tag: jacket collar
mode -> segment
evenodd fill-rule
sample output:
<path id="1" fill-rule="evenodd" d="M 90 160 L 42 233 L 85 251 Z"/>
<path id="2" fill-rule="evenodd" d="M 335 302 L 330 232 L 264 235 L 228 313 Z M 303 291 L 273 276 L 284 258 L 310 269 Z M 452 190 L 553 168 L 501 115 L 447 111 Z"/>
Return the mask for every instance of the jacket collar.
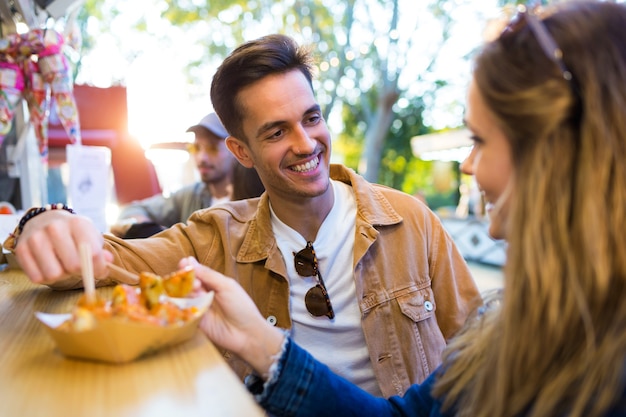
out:
<path id="1" fill-rule="evenodd" d="M 388 226 L 401 222 L 402 218 L 392 206 L 389 201 L 380 190 L 388 187 L 380 185 L 374 185 L 370 183 L 350 168 L 336 164 L 331 164 L 330 171 L 330 177 L 335 180 L 340 181 L 352 186 L 356 198 L 358 215 L 367 223 L 376 226 Z"/>
<path id="2" fill-rule="evenodd" d="M 400 223 L 403 219 L 392 206 L 387 198 L 381 193 L 380 187 L 386 187 L 378 185 L 374 186 L 350 168 L 337 164 L 330 164 L 330 178 L 351 185 L 355 194 L 357 206 L 357 216 L 364 222 L 372 226 L 387 226 Z M 270 214 L 269 199 L 267 193 L 263 193 L 260 198 L 256 212 L 249 225 L 247 232 L 237 256 L 237 262 L 246 263 L 257 262 L 268 258 L 267 267 L 273 270 L 284 269 L 281 256 L 270 256 L 275 252 L 279 252 L 272 230 Z M 278 262 L 282 265 L 273 265 Z"/>

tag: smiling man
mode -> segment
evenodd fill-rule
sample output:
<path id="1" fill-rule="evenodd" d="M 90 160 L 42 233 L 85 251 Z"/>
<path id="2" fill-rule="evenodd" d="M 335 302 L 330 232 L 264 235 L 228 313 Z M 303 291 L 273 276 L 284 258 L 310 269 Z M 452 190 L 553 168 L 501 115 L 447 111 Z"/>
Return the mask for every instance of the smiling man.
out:
<path id="1" fill-rule="evenodd" d="M 330 165 L 331 137 L 313 92 L 311 53 L 284 35 L 270 35 L 241 45 L 221 64 L 212 82 L 211 97 L 215 109 L 229 134 L 225 143 L 242 165 L 255 168 L 267 191 L 259 199 L 231 202 L 193 213 L 186 224 L 179 224 L 149 239 L 126 241 L 108 235 L 103 240 L 87 219 L 62 209 L 34 210 L 16 231 L 17 247 L 8 242 L 31 280 L 59 288 L 81 286 L 78 241 L 92 241 L 98 286 L 116 282 L 116 276 L 107 277 L 106 262 L 113 262 L 135 272 L 148 270 L 160 275 L 173 271 L 183 257 L 194 256 L 198 261 L 236 279 L 246 290 L 269 323 L 292 332 L 293 339 L 336 372 L 371 393 L 384 396 L 401 395 L 411 384 L 423 381 L 441 362 L 441 353 L 447 342 L 482 301 L 465 262 L 437 217 L 418 199 L 388 187 L 372 184 L 343 165 Z M 226 351 L 224 355 L 241 378 L 250 373 L 250 366 Z"/>
<path id="2" fill-rule="evenodd" d="M 436 217 L 421 202 L 401 192 L 369 183 L 346 167 L 330 164 L 331 138 L 312 87 L 312 62 L 310 53 L 286 36 L 270 35 L 240 46 L 223 63 L 214 77 L 211 94 L 214 107 L 230 134 L 226 144 L 242 165 L 256 169 L 265 186 L 268 197 L 270 235 L 258 234 L 260 242 L 272 242 L 272 248 L 248 253 L 272 271 L 276 263 L 285 264 L 287 276 L 280 267 L 274 270 L 287 282 L 290 298 L 276 303 L 261 301 L 261 296 L 253 296 L 267 318 L 285 303 L 290 305 L 290 317 L 278 316 L 277 325 L 291 330 L 293 337 L 322 362 L 368 391 L 387 396 L 404 393 L 407 381 L 422 382 L 425 371 L 440 361 L 440 354 L 446 342 L 481 300 L 461 257 Z M 238 279 L 250 294 L 262 293 L 276 285 L 256 276 L 252 281 Z M 309 259 L 315 264 L 306 278 L 301 276 L 298 255 L 308 248 L 314 253 Z M 313 315 L 308 296 L 316 285 L 322 286 L 319 316 Z M 268 233 L 264 209 L 261 205 L 255 219 Z M 401 349 L 400 336 L 413 335 Z M 282 257 L 273 257 L 276 245 Z"/>

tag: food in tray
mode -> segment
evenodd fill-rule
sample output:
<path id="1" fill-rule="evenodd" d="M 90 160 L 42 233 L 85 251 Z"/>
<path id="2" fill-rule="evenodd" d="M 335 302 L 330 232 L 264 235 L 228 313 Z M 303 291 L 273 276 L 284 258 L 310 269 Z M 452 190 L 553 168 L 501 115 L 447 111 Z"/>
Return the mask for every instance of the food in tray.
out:
<path id="1" fill-rule="evenodd" d="M 166 276 L 162 277 L 149 272 L 140 273 L 139 284 L 142 296 L 146 298 L 146 302 L 151 306 L 157 304 L 159 299 L 163 294 L 167 294 L 167 296 L 179 298 L 187 296 L 191 292 L 195 276 L 193 268 L 189 267 L 174 272 Z"/>
<path id="2" fill-rule="evenodd" d="M 56 314 L 37 312 L 35 314 L 55 342 L 58 350 L 68 358 L 93 360 L 119 364 L 126 363 L 189 339 L 193 337 L 202 318 L 202 314 L 210 307 L 214 292 L 202 293 L 190 297 L 195 277 L 192 268 L 180 270 L 163 277 L 150 273 L 144 273 L 131 280 L 141 285 L 120 284 L 110 289 L 109 297 L 104 298 L 93 292 L 87 297 L 88 291 L 78 301 L 70 313 Z"/>
<path id="3" fill-rule="evenodd" d="M 164 277 L 145 271 L 140 274 L 138 287 L 125 284 L 118 284 L 114 289 L 110 300 L 96 298 L 95 302 L 88 302 L 85 296 L 81 297 L 72 311 L 71 318 L 64 322 L 60 328 L 69 331 L 82 331 L 92 329 L 100 319 L 116 319 L 162 326 L 180 325 L 196 317 L 199 311 L 197 307 L 181 307 L 169 297 L 178 298 L 185 297 L 191 292 L 195 276 L 193 269 L 189 267 L 174 272 Z"/>

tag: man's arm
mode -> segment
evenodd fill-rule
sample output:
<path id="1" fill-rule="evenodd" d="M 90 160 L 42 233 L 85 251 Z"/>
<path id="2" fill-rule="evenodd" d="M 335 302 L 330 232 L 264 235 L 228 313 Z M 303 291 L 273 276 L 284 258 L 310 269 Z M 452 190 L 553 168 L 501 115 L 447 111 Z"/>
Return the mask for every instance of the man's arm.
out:
<path id="1" fill-rule="evenodd" d="M 437 308 L 436 313 L 438 322 L 444 336 L 448 341 L 462 327 L 468 317 L 475 313 L 482 302 L 482 298 L 468 266 L 452 239 L 438 218 L 434 218 L 433 225 L 432 247 L 430 263 L 432 286 L 437 302 Z"/>
<path id="2" fill-rule="evenodd" d="M 63 209 L 47 209 L 30 218 L 5 241 L 4 247 L 14 253 L 18 263 L 32 282 L 47 285 L 56 288 L 67 288 L 76 286 L 77 277 L 81 277 L 81 262 L 79 250 L 81 243 L 87 242 L 91 247 L 93 258 L 94 276 L 98 279 L 102 279 L 108 275 L 107 263 L 113 260 L 113 254 L 103 249 L 104 240 L 102 235 L 89 218 L 71 213 Z"/>
<path id="3" fill-rule="evenodd" d="M 168 227 L 177 222 L 177 218 L 179 211 L 178 204 L 173 197 L 166 198 L 161 195 L 156 195 L 143 200 L 134 201 L 122 209 L 118 217 L 118 221 L 110 227 L 110 232 L 116 236 L 120 237 L 124 237 L 128 231 L 134 224 L 145 223 L 155 223 L 162 226 Z"/>
<path id="4" fill-rule="evenodd" d="M 139 222 L 151 221 L 153 222 L 160 223 L 167 214 L 165 206 L 168 199 L 161 195 L 156 195 L 145 199 L 134 201 L 121 209 L 118 220 L 121 221 L 128 219 L 135 219 Z"/>
<path id="5" fill-rule="evenodd" d="M 196 183 L 184 187 L 176 191 L 166 198 L 161 195 L 156 195 L 143 200 L 136 201 L 123 208 L 118 218 L 118 222 L 111 227 L 111 233 L 119 237 L 123 237 L 126 231 L 135 223 L 152 222 L 165 227 L 170 227 L 178 222 L 185 221 L 188 216 L 194 211 L 203 207 L 202 200 L 200 194 L 202 188 Z"/>

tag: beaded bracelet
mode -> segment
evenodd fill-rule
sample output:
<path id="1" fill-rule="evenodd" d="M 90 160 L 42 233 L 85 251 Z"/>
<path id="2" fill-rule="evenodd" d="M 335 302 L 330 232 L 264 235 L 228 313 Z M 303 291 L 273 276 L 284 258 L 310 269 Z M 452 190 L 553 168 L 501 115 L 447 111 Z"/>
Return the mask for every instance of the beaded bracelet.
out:
<path id="1" fill-rule="evenodd" d="M 8 250 L 12 251 L 17 243 L 17 239 L 22 232 L 24 227 L 27 222 L 36 216 L 47 211 L 52 210 L 64 210 L 69 212 L 75 215 L 75 211 L 67 205 L 60 203 L 55 204 L 48 204 L 42 207 L 34 207 L 30 209 L 23 215 L 13 233 L 10 234 L 8 239 L 4 243 L 3 247 Z"/>
<path id="2" fill-rule="evenodd" d="M 28 210 L 25 214 L 20 220 L 17 229 L 17 234 L 21 234 L 26 223 L 33 218 L 38 215 L 47 211 L 52 210 L 64 210 L 69 212 L 75 215 L 75 211 L 66 205 L 61 203 L 51 204 L 53 205 L 48 204 L 42 207 L 35 207 Z"/>

